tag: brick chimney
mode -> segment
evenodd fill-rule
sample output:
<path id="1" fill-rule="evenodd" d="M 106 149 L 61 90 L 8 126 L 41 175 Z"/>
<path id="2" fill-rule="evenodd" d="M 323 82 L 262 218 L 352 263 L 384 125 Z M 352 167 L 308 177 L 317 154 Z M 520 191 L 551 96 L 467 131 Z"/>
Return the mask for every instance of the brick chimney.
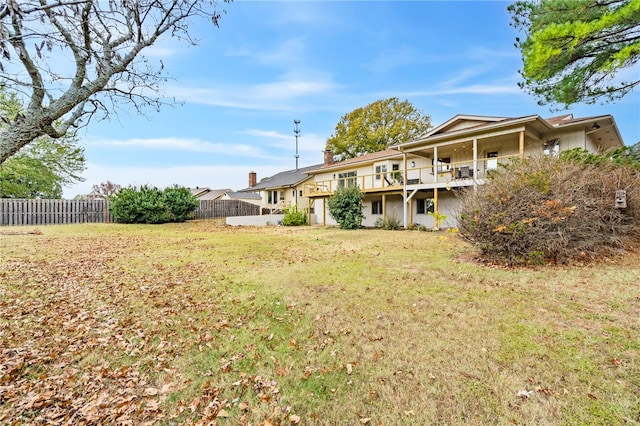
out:
<path id="1" fill-rule="evenodd" d="M 250 188 L 255 186 L 257 182 L 257 176 L 256 172 L 251 171 L 250 173 L 249 171 L 249 186 Z"/>
<path id="2" fill-rule="evenodd" d="M 325 150 L 324 151 L 324 165 L 326 166 L 334 164 L 334 158 L 333 153 L 331 150 L 327 149 Z"/>

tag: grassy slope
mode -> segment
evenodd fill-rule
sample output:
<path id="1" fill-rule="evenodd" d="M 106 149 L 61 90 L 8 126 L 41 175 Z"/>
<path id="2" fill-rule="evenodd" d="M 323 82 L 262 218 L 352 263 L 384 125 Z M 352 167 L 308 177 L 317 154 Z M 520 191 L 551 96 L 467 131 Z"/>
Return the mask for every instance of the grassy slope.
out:
<path id="1" fill-rule="evenodd" d="M 459 260 L 470 249 L 453 235 L 375 230 L 347 231 L 325 228 L 226 228 L 207 222 L 153 226 L 90 225 L 44 227 L 41 235 L 0 235 L 0 422 L 71 419 L 75 423 L 110 423 L 129 419 L 135 423 L 180 424 L 214 419 L 219 424 L 559 424 L 615 424 L 640 422 L 640 258 L 636 253 L 594 266 L 511 270 L 481 266 Z"/>

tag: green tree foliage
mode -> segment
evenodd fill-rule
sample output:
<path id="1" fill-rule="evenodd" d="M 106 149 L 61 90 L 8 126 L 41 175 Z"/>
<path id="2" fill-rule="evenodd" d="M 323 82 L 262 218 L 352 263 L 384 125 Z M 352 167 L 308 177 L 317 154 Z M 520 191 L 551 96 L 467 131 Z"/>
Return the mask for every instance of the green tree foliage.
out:
<path id="1" fill-rule="evenodd" d="M 582 148 L 575 148 L 571 150 L 564 151 L 560 153 L 560 158 L 565 161 L 574 161 L 586 164 L 604 164 L 610 162 L 616 164 L 623 165 L 640 170 L 640 141 L 634 145 L 621 147 L 604 154 L 599 154 L 593 153 Z"/>
<path id="2" fill-rule="evenodd" d="M 521 0 L 508 7 L 512 17 L 512 26 L 525 33 L 524 40 L 516 38 L 516 45 L 522 52 L 524 67 L 521 73 L 525 80 L 520 85 L 538 98 L 540 104 L 554 103 L 566 106 L 580 102 L 593 103 L 602 98 L 609 100 L 617 99 L 628 93 L 640 83 L 639 75 L 632 75 L 632 81 L 621 81 L 615 77 L 621 69 L 633 66 L 640 57 L 640 1 L 636 0 Z"/>
<path id="3" fill-rule="evenodd" d="M 59 184 L 58 177 L 38 159 L 20 154 L 11 158 L 0 166 L 0 198 L 62 198 L 62 186 Z"/>
<path id="4" fill-rule="evenodd" d="M 62 187 L 84 180 L 80 175 L 85 168 L 84 148 L 79 146 L 75 137 L 66 137 L 53 140 L 46 136 L 35 139 L 29 146 L 23 148 L 15 155 L 0 165 L 0 198 L 62 198 Z M 22 106 L 15 95 L 0 88 L 0 115 L 11 119 L 21 112 Z M 0 128 L 6 127 L 7 123 L 1 123 Z"/>
<path id="5" fill-rule="evenodd" d="M 198 201 L 187 188 L 175 186 L 161 190 L 155 187 L 147 186 L 122 188 L 110 198 L 109 209 L 115 220 L 120 223 L 136 223 L 157 224 L 171 222 L 182 222 L 189 218 L 199 205 Z"/>
<path id="6" fill-rule="evenodd" d="M 616 248 L 623 248 L 637 243 L 640 236 L 640 173 L 635 169 L 604 158 L 600 161 L 594 161 L 594 157 L 587 157 L 585 162 L 578 152 L 564 158 L 551 157 L 531 158 L 495 169 L 486 184 L 473 189 L 465 190 L 461 198 L 458 223 L 461 236 L 480 249 L 486 259 L 512 264 L 543 263 L 547 261 L 586 260 Z M 615 195 L 617 190 L 626 190 L 627 208 L 616 208 Z"/>
<path id="7" fill-rule="evenodd" d="M 364 218 L 363 211 L 363 203 L 364 195 L 360 189 L 356 186 L 349 186 L 351 187 L 340 188 L 328 199 L 328 207 L 330 215 L 337 221 L 341 229 L 356 229 L 360 228 Z"/>
<path id="8" fill-rule="evenodd" d="M 333 133 L 326 143 L 326 148 L 332 151 L 338 161 L 359 156 L 363 154 L 380 151 L 386 149 L 392 145 L 408 141 L 426 132 L 431 126 L 430 117 L 414 107 L 408 100 L 402 101 L 395 97 L 376 101 L 364 107 L 358 108 L 349 113 L 342 116 Z"/>

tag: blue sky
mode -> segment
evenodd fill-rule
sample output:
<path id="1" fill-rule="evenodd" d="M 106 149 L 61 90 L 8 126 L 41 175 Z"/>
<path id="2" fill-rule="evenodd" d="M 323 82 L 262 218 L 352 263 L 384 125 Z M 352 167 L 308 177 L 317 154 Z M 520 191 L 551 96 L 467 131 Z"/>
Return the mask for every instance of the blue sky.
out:
<path id="1" fill-rule="evenodd" d="M 239 190 L 248 186 L 248 172 L 255 171 L 260 179 L 295 167 L 294 119 L 300 119 L 299 167 L 321 163 L 324 144 L 343 115 L 376 100 L 394 96 L 408 101 L 430 117 L 435 127 L 457 114 L 470 114 L 514 117 L 535 114 L 547 117 L 569 112 L 578 117 L 612 113 L 627 145 L 640 141 L 640 93 L 639 89 L 612 105 L 578 105 L 568 111 L 550 111 L 517 87 L 521 58 L 513 43 L 518 34 L 509 25 L 508 2 L 365 1 L 283 1 L 240 1 L 229 4 L 218 28 L 205 21 L 193 22 L 191 34 L 200 41 L 198 46 L 189 46 L 168 38 L 145 54 L 153 61 L 162 60 L 172 79 L 163 86 L 165 95 L 184 102 L 180 105 L 164 107 L 160 112 L 148 111 L 145 118 L 129 110 L 105 122 L 94 122 L 79 135 L 87 156 L 86 181 L 65 189 L 65 198 L 90 192 L 92 185 L 109 180 L 123 186 L 148 184 L 162 188 L 173 184 Z M 640 71 L 640 65 L 624 72 L 635 79 Z"/>

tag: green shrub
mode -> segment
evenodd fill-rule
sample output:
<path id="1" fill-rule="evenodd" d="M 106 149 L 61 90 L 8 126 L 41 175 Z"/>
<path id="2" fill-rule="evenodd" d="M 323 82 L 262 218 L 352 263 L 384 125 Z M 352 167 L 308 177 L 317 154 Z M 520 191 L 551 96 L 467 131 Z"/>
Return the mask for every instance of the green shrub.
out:
<path id="1" fill-rule="evenodd" d="M 363 211 L 363 201 L 364 195 L 360 189 L 356 186 L 341 188 L 335 191 L 334 195 L 328 199 L 328 207 L 330 215 L 337 221 L 341 229 L 356 229 L 360 228 L 364 218 Z"/>
<path id="2" fill-rule="evenodd" d="M 163 193 L 164 200 L 168 211 L 170 212 L 172 222 L 183 222 L 188 219 L 199 206 L 199 201 L 192 195 L 190 190 L 187 188 L 175 185 L 165 189 Z"/>
<path id="3" fill-rule="evenodd" d="M 283 226 L 295 226 L 306 225 L 308 222 L 308 218 L 305 212 L 298 211 L 297 206 L 293 204 L 293 206 L 284 209 L 285 212 L 283 220 Z"/>
<path id="4" fill-rule="evenodd" d="M 155 187 L 146 186 L 122 188 L 110 198 L 109 209 L 115 221 L 121 223 L 136 223 L 157 224 L 171 222 L 184 222 L 200 204 L 187 188 L 176 186 L 168 188 L 163 191 Z"/>

